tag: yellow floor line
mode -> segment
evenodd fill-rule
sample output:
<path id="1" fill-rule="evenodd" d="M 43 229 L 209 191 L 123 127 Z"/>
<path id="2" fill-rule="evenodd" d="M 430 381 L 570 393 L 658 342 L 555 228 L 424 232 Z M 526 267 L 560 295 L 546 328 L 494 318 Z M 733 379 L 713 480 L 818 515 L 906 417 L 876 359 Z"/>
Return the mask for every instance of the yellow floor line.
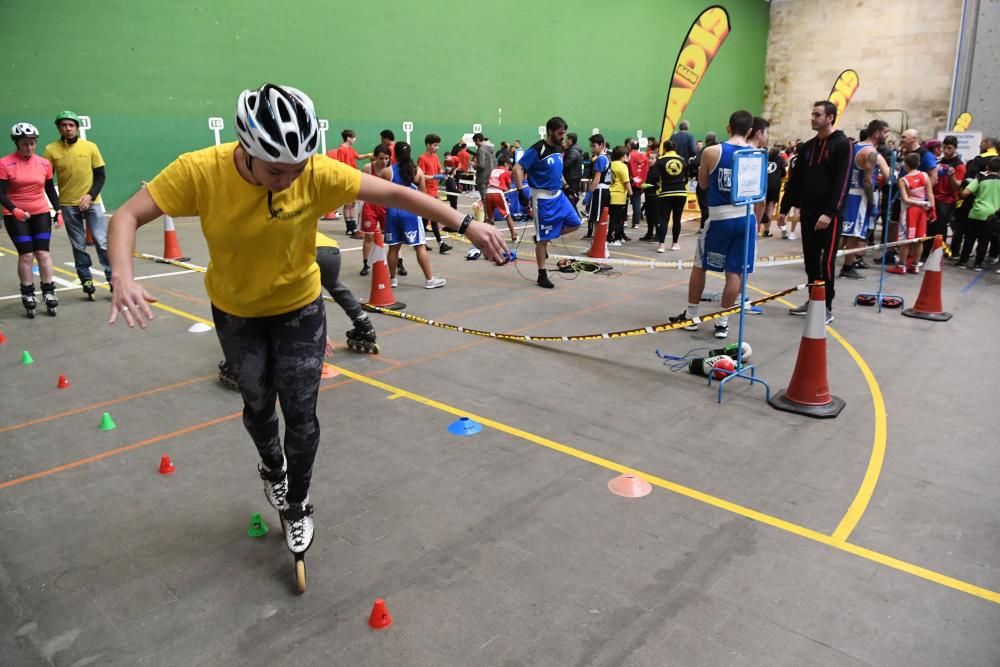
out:
<path id="1" fill-rule="evenodd" d="M 1000 593 L 943 574 L 836 538 L 808 528 L 670 481 L 549 439 L 455 407 L 375 379 L 338 367 L 339 371 L 346 377 L 390 393 L 456 416 L 465 416 L 478 421 L 482 425 L 621 474 L 635 474 L 653 485 L 692 499 L 822 544 L 961 592 L 1000 604 Z"/>

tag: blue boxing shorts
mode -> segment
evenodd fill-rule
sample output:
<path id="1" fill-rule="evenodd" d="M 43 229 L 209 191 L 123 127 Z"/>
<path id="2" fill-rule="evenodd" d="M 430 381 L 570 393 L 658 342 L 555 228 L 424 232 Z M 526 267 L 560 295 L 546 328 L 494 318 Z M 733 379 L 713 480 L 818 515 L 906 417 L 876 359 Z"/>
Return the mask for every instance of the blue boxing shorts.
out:
<path id="1" fill-rule="evenodd" d="M 716 220 L 710 217 L 704 230 L 699 234 L 694 262 L 696 267 L 714 271 L 723 271 L 729 273 L 742 273 L 743 268 L 744 246 L 746 239 L 747 221 L 745 217 Z M 751 231 L 746 252 L 747 258 L 747 273 L 753 273 L 756 248 L 755 234 Z M 751 230 L 756 230 L 756 219 L 752 213 L 749 222 Z"/>
<path id="2" fill-rule="evenodd" d="M 548 241 L 558 238 L 562 235 L 564 227 L 574 229 L 578 228 L 581 223 L 580 216 L 567 197 L 562 191 L 550 191 L 534 189 L 532 193 L 532 204 L 534 209 L 535 227 L 536 236 L 539 241 Z"/>

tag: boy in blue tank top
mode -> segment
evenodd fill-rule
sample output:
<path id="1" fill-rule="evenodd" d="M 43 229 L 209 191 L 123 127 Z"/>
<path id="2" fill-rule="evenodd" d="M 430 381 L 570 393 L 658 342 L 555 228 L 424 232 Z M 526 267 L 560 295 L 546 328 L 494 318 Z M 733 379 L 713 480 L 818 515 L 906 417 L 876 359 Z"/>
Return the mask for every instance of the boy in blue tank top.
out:
<path id="1" fill-rule="evenodd" d="M 689 280 L 687 309 L 679 315 L 670 318 L 671 323 L 697 318 L 708 270 L 725 272 L 725 283 L 721 303 L 723 309 L 734 306 L 742 288 L 742 274 L 747 220 L 745 207 L 731 205 L 733 153 L 747 147 L 746 137 L 752 127 L 754 117 L 744 109 L 731 114 L 727 129 L 731 137 L 727 142 L 707 147 L 703 151 L 698 173 L 699 186 L 707 191 L 709 215 L 705 228 L 699 235 L 694 263 Z M 751 234 L 746 252 L 747 272 L 752 273 L 755 254 L 755 235 Z M 727 316 L 716 320 L 714 334 L 716 338 L 727 338 L 729 330 Z M 684 328 L 695 332 L 699 327 L 696 322 Z M 749 224 L 756 228 L 756 222 L 752 214 Z"/>

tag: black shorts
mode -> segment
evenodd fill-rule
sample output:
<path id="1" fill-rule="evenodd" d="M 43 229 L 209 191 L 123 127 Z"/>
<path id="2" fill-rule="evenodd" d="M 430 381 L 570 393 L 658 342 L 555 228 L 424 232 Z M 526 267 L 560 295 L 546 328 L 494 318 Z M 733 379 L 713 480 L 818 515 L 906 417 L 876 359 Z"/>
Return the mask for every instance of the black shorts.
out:
<path id="1" fill-rule="evenodd" d="M 780 188 L 780 182 L 775 185 L 768 185 L 766 195 L 766 203 L 777 203 L 779 202 L 781 186 Z"/>
<path id="2" fill-rule="evenodd" d="M 599 188 L 592 191 L 589 210 L 589 222 L 596 223 L 600 220 L 601 213 L 603 209 L 609 206 L 610 198 L 610 190 L 605 188 Z"/>
<path id="3" fill-rule="evenodd" d="M 24 221 L 20 221 L 12 215 L 4 215 L 4 224 L 19 254 L 23 255 L 38 251 L 49 251 L 52 223 L 51 214 L 47 213 L 33 215 Z"/>

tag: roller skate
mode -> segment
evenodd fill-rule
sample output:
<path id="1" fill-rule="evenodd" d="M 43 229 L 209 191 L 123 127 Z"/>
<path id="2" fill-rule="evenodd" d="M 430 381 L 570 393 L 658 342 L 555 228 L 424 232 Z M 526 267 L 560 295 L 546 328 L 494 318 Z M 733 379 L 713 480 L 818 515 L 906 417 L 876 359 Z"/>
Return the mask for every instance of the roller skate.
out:
<path id="1" fill-rule="evenodd" d="M 39 285 L 41 285 L 42 297 L 46 307 L 48 316 L 56 316 L 59 302 L 55 292 L 55 286 L 53 282 L 45 283 L 44 282 Z"/>
<path id="2" fill-rule="evenodd" d="M 288 489 L 287 476 L 287 468 L 283 461 L 282 467 L 276 470 L 272 470 L 263 465 L 263 463 L 258 463 L 258 469 L 259 475 L 264 485 L 265 495 L 270 505 L 280 512 L 287 508 L 286 497 Z"/>
<path id="3" fill-rule="evenodd" d="M 402 258 L 399 258 L 397 264 L 397 274 L 404 277 L 408 275 L 408 270 L 404 267 Z"/>
<path id="4" fill-rule="evenodd" d="M 35 295 L 34 284 L 29 285 L 21 285 L 21 296 L 22 304 L 26 311 L 26 315 L 28 319 L 34 319 L 35 315 L 35 310 L 37 306 Z"/>
<path id="5" fill-rule="evenodd" d="M 354 329 L 350 330 L 346 332 L 346 343 L 348 348 L 360 352 L 379 354 L 379 347 L 376 341 L 376 333 L 370 319 L 366 314 L 362 314 L 359 318 L 354 320 Z"/>
<path id="6" fill-rule="evenodd" d="M 226 361 L 224 360 L 218 363 L 219 375 L 219 382 L 225 387 L 234 391 L 239 391 L 239 387 L 235 376 L 230 369 Z"/>
<path id="7" fill-rule="evenodd" d="M 289 504 L 286 509 L 280 511 L 281 522 L 288 549 L 293 554 L 295 571 L 296 587 L 299 593 L 305 593 L 307 584 L 305 560 L 305 553 L 311 545 L 314 534 L 313 507 L 307 499 L 301 503 Z"/>
<path id="8" fill-rule="evenodd" d="M 81 282 L 83 291 L 89 301 L 96 301 L 96 289 L 94 283 L 92 279 L 88 279 Z"/>

